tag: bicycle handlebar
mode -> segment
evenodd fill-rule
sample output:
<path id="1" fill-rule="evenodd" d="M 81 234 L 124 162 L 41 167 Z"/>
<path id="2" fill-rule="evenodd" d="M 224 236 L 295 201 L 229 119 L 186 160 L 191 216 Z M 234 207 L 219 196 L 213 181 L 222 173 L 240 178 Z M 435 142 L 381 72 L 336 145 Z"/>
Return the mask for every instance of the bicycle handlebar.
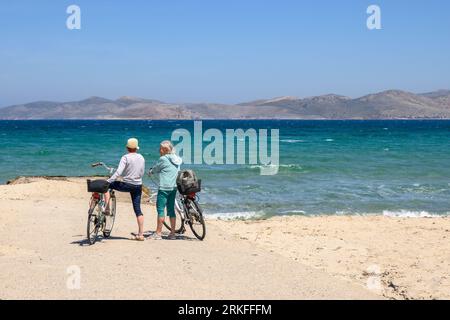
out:
<path id="1" fill-rule="evenodd" d="M 107 166 L 105 163 L 101 162 L 99 162 L 91 164 L 91 167 L 95 168 L 96 167 L 102 166 L 107 170 L 108 170 L 111 175 L 115 170 L 115 168 Z"/>

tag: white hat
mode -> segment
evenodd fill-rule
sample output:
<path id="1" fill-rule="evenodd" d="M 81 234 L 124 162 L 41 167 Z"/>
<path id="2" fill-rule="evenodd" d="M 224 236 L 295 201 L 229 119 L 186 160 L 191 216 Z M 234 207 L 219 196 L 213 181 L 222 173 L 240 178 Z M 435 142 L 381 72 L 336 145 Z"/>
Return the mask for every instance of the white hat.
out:
<path id="1" fill-rule="evenodd" d="M 132 138 L 128 139 L 126 147 L 130 149 L 134 149 L 139 150 L 138 140 L 135 138 Z"/>

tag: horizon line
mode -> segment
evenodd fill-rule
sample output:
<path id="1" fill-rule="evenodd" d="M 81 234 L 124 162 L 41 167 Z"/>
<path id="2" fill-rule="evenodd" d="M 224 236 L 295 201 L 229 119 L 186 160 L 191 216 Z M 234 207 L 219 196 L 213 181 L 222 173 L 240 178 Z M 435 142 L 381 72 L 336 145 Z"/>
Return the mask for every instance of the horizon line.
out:
<path id="1" fill-rule="evenodd" d="M 385 89 L 387 90 L 378 91 L 365 94 L 361 96 L 353 97 L 336 93 L 330 93 L 317 95 L 313 95 L 305 96 L 301 97 L 293 95 L 287 95 L 265 98 L 258 98 L 247 101 L 236 103 L 207 102 L 206 101 L 200 102 L 171 102 L 165 101 L 161 99 L 155 98 L 145 98 L 137 96 L 129 96 L 127 95 L 121 96 L 115 99 L 113 98 L 108 98 L 100 96 L 91 96 L 77 100 L 67 100 L 63 101 L 49 100 L 36 100 L 23 103 L 19 103 L 7 105 L 0 106 L 0 109 L 5 108 L 41 102 L 56 103 L 61 103 L 59 104 L 78 102 L 86 100 L 98 98 L 99 99 L 104 99 L 113 102 L 118 101 L 125 98 L 132 98 L 144 100 L 151 100 L 160 102 L 166 104 L 213 104 L 235 106 L 242 104 L 245 104 L 257 101 L 272 100 L 285 98 L 287 99 L 300 100 L 318 97 L 334 96 L 338 96 L 351 99 L 353 100 L 376 94 L 391 92 L 400 92 L 412 94 L 417 95 L 424 95 L 432 93 L 450 91 L 450 89 L 437 89 L 432 91 L 424 92 L 414 92 L 406 90 L 398 89 Z"/>

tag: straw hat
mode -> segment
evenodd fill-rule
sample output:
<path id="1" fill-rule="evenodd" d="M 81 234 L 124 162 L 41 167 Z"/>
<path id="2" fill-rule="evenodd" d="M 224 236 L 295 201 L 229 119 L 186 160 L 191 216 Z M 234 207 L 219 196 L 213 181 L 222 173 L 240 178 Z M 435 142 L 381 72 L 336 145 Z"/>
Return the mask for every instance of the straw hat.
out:
<path id="1" fill-rule="evenodd" d="M 139 150 L 138 140 L 135 138 L 132 138 L 128 139 L 126 147 L 130 149 L 134 149 Z"/>

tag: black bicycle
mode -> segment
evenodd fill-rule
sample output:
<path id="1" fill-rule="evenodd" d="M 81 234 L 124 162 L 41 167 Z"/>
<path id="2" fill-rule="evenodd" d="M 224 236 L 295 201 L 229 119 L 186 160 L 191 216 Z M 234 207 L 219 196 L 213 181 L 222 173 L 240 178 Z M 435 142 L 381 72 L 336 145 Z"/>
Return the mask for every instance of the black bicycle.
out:
<path id="1" fill-rule="evenodd" d="M 177 193 L 175 204 L 176 222 L 175 233 L 180 234 L 184 234 L 186 231 L 186 225 L 189 225 L 190 228 L 195 237 L 200 240 L 204 240 L 206 233 L 206 227 L 202 209 L 198 201 L 198 197 L 196 192 L 189 193 L 185 195 L 183 195 L 178 192 Z M 170 232 L 171 228 L 170 223 L 164 221 L 164 225 Z M 157 187 L 157 183 L 153 179 L 151 175 L 149 175 L 155 187 Z M 149 198 L 154 199 L 156 195 L 155 193 Z"/>
<path id="2" fill-rule="evenodd" d="M 114 190 L 108 190 L 109 184 L 103 180 L 97 180 L 95 181 L 87 180 L 88 192 L 92 193 L 88 212 L 87 233 L 87 237 L 90 245 L 93 245 L 97 240 L 99 231 L 102 231 L 104 238 L 109 238 L 113 228 L 116 215 L 116 199 Z M 91 165 L 94 167 L 102 166 L 112 174 L 114 173 L 115 169 L 107 166 L 103 163 L 96 163 Z M 110 196 L 109 205 L 109 214 L 106 214 L 106 210 L 108 206 L 105 200 L 105 192 L 109 192 Z"/>
<path id="3" fill-rule="evenodd" d="M 198 200 L 196 193 L 191 193 L 193 194 L 185 195 L 177 194 L 177 198 L 175 204 L 175 209 L 178 220 L 180 220 L 181 224 L 179 228 L 175 230 L 177 233 L 182 234 L 186 232 L 185 224 L 188 224 L 196 238 L 200 240 L 204 239 L 206 235 L 206 230 L 205 221 L 203 216 L 203 212 Z M 170 230 L 170 226 L 164 221 L 164 225 Z"/>

